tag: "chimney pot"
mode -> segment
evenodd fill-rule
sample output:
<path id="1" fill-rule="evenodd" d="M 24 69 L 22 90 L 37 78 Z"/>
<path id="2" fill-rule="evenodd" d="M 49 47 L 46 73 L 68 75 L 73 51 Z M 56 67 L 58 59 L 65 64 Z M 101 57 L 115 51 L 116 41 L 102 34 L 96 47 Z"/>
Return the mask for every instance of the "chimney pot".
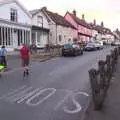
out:
<path id="1" fill-rule="evenodd" d="M 94 19 L 93 22 L 94 25 L 96 25 L 96 19 Z"/>
<path id="2" fill-rule="evenodd" d="M 76 16 L 76 10 L 73 10 L 73 15 Z"/>
<path id="3" fill-rule="evenodd" d="M 82 14 L 82 20 L 85 20 L 85 16 L 86 15 Z"/>

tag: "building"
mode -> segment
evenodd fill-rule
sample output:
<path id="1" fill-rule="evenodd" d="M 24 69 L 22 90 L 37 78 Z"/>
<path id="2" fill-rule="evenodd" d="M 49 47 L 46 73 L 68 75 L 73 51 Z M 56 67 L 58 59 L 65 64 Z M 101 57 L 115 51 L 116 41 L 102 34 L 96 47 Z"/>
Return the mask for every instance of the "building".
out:
<path id="1" fill-rule="evenodd" d="M 49 44 L 58 45 L 58 44 L 61 45 L 68 43 L 72 43 L 73 41 L 73 32 L 76 30 L 73 25 L 71 25 L 68 21 L 64 19 L 64 17 L 56 13 L 52 12 L 48 10 L 47 9 L 45 6 L 43 9 L 42 7 L 42 12 L 46 17 L 48 21 L 50 30 L 49 37 Z"/>
<path id="2" fill-rule="evenodd" d="M 64 17 L 64 18 L 68 21 L 76 28 L 76 31 L 74 33 L 75 38 L 73 38 L 79 41 L 84 41 L 88 42 L 92 36 L 92 31 L 89 24 L 85 21 L 84 13 L 82 16 L 82 19 L 78 18 L 76 14 L 76 12 L 74 9 L 73 13 L 67 12 Z"/>
<path id="3" fill-rule="evenodd" d="M 37 9 L 35 10 L 30 11 L 31 15 L 32 13 L 32 43 L 37 44 L 35 45 L 39 48 L 44 48 L 47 43 L 48 45 L 49 41 L 49 32 L 50 30 L 48 20 L 44 14 L 42 13 L 42 9 Z"/>
<path id="4" fill-rule="evenodd" d="M 14 0 L 2 0 L 4 1 L 0 1 L 0 46 L 5 45 L 8 50 L 14 50 L 14 48 L 18 48 L 21 44 L 25 43 L 26 44 L 30 44 L 31 40 L 31 15 L 29 13 L 18 1 Z"/>

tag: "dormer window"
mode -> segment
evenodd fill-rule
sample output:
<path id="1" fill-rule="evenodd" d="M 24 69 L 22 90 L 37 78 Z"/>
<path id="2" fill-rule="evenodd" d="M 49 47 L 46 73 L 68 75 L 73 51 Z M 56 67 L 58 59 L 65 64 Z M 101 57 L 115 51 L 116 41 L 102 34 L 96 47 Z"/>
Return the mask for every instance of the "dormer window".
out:
<path id="1" fill-rule="evenodd" d="M 10 10 L 10 20 L 14 22 L 17 22 L 18 18 L 17 20 L 18 17 L 17 14 L 17 10 L 12 8 Z"/>
<path id="2" fill-rule="evenodd" d="M 37 23 L 38 25 L 43 27 L 43 17 L 41 16 L 37 16 Z"/>

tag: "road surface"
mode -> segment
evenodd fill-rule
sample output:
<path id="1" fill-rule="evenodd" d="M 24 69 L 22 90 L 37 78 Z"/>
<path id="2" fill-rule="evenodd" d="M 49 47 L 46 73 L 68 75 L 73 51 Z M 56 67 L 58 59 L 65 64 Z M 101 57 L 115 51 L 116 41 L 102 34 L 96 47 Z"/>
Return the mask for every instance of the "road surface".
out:
<path id="1" fill-rule="evenodd" d="M 41 63 L 34 63 L 30 68 L 30 76 L 23 79 L 22 70 L 18 69 L 14 71 L 4 74 L 2 78 L 0 78 L 0 119 L 3 120 L 82 120 L 82 118 L 84 114 L 85 109 L 88 105 L 90 98 L 90 85 L 89 81 L 88 70 L 93 67 L 93 68 L 97 68 L 97 64 L 98 60 L 103 59 L 105 59 L 105 56 L 110 53 L 111 47 L 108 47 L 104 49 L 99 51 L 89 52 L 85 52 L 83 56 L 73 57 L 65 57 L 57 58 Z"/>

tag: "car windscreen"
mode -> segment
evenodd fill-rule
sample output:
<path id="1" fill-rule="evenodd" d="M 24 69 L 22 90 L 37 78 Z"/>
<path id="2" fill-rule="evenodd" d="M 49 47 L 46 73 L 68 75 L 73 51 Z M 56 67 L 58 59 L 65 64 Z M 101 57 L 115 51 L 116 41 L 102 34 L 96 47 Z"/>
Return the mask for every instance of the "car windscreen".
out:
<path id="1" fill-rule="evenodd" d="M 64 45 L 64 49 L 68 49 L 72 48 L 72 45 L 68 44 L 66 45 Z"/>
<path id="2" fill-rule="evenodd" d="M 86 47 L 94 47 L 94 44 L 90 43 L 86 45 L 88 46 Z"/>

